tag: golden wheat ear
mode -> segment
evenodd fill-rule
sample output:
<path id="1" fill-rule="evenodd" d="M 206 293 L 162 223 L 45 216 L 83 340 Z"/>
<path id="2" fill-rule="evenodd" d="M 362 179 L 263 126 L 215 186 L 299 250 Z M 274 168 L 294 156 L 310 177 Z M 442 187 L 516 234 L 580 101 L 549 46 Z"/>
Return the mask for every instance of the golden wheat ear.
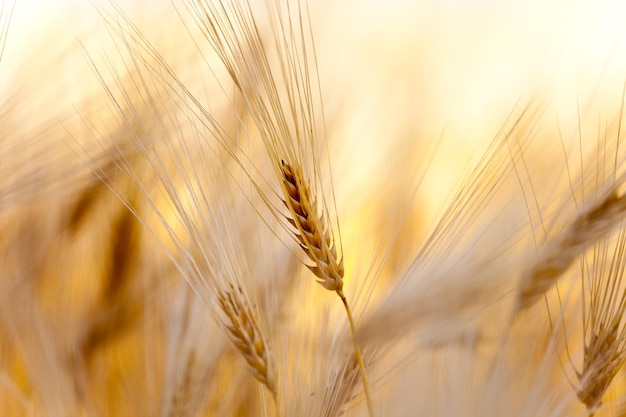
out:
<path id="1" fill-rule="evenodd" d="M 623 225 L 614 239 L 607 237 L 594 245 L 594 250 L 581 259 L 582 295 L 583 360 L 581 371 L 576 370 L 578 385 L 575 390 L 578 398 L 587 408 L 588 413 L 592 415 L 600 409 L 604 397 L 615 377 L 626 359 L 626 329 L 624 325 L 624 315 L 626 311 L 626 291 L 623 278 L 626 271 L 626 230 Z"/>
<path id="2" fill-rule="evenodd" d="M 337 250 L 331 234 L 331 229 L 323 212 L 318 216 L 317 211 L 317 203 L 311 196 L 310 190 L 303 177 L 300 167 L 291 165 L 282 160 L 281 167 L 283 176 L 282 183 L 285 198 L 283 202 L 291 213 L 291 217 L 287 219 L 292 226 L 297 229 L 296 237 L 299 241 L 301 247 L 309 258 L 314 262 L 314 266 L 306 266 L 319 278 L 318 283 L 328 290 L 342 294 L 344 270 L 343 259 L 338 260 Z"/>
<path id="3" fill-rule="evenodd" d="M 217 291 L 217 299 L 220 307 L 227 318 L 225 325 L 229 338 L 235 347 L 242 355 L 250 372 L 261 383 L 266 386 L 276 401 L 278 397 L 275 365 L 266 339 L 263 334 L 256 318 L 256 314 L 241 289 L 230 284 L 228 289 Z"/>

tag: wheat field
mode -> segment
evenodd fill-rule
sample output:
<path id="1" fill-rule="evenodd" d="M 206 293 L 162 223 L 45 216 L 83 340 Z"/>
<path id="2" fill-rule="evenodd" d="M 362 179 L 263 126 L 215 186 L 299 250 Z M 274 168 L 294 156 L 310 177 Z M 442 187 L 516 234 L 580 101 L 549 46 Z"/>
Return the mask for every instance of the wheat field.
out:
<path id="1" fill-rule="evenodd" d="M 618 1 L 471 1 L 190 0 L 84 1 L 5 0 L 0 7 L 0 90 L 2 94 L 0 156 L 0 416 L 312 416 L 439 416 L 446 417 L 625 416 L 626 302 L 626 151 L 624 118 L 626 90 L 626 8 Z"/>

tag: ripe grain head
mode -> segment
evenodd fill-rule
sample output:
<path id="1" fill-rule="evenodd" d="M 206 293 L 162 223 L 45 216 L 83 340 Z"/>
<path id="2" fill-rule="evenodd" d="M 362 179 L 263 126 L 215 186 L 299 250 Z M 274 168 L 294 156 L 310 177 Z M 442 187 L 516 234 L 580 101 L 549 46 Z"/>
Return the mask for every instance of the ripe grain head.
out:
<path id="1" fill-rule="evenodd" d="M 576 391 L 578 397 L 583 404 L 585 404 L 589 412 L 593 413 L 601 407 L 603 398 L 606 392 L 618 371 L 624 361 L 624 336 L 620 334 L 618 326 L 606 327 L 602 324 L 598 329 L 594 329 L 589 342 L 585 344 L 584 349 L 583 367 L 582 372 L 577 373 L 580 384 Z"/>
<path id="2" fill-rule="evenodd" d="M 298 166 L 292 166 L 282 160 L 282 167 L 283 177 L 282 186 L 285 199 L 284 202 L 292 215 L 288 220 L 297 230 L 294 234 L 306 254 L 316 264 L 308 268 L 319 278 L 318 283 L 330 291 L 341 292 L 343 287 L 343 277 L 344 273 L 343 260 L 339 260 L 330 227 L 326 220 L 327 216 L 323 213 L 318 216 L 317 203 L 303 177 L 301 170 Z"/>
<path id="3" fill-rule="evenodd" d="M 243 357 L 249 370 L 256 379 L 267 387 L 276 400 L 277 398 L 277 390 L 276 371 L 273 358 L 266 338 L 258 323 L 257 314 L 242 290 L 231 284 L 228 289 L 218 290 L 217 297 L 218 303 L 226 318 L 224 325 L 230 340 Z"/>

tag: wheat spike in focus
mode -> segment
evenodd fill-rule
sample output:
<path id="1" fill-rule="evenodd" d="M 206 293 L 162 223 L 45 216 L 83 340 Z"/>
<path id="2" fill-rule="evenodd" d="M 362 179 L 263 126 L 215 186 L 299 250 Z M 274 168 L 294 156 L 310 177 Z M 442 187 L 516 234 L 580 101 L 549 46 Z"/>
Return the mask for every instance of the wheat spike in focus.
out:
<path id="1" fill-rule="evenodd" d="M 337 251 L 330 233 L 330 228 L 326 221 L 323 212 L 318 218 L 316 203 L 311 197 L 308 186 L 304 183 L 300 168 L 289 165 L 283 160 L 281 164 L 283 179 L 282 183 L 286 199 L 283 200 L 293 216 L 287 220 L 299 231 L 296 235 L 303 250 L 316 265 L 307 267 L 320 279 L 318 283 L 328 290 L 336 292 L 343 298 L 343 278 L 344 274 L 343 259 L 337 261 Z"/>

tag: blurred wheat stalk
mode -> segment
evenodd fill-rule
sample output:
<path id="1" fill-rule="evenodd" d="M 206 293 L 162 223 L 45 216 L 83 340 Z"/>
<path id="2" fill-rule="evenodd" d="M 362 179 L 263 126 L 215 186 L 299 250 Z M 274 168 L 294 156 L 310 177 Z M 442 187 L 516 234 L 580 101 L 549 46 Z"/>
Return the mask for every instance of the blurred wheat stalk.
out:
<path id="1" fill-rule="evenodd" d="M 561 106 L 556 89 L 508 83 L 531 91 L 512 91 L 506 106 L 483 105 L 466 130 L 453 127 L 441 135 L 446 118 L 462 105 L 460 89 L 448 97 L 432 86 L 440 78 L 455 83 L 447 61 L 437 57 L 468 25 L 480 40 L 484 27 L 469 25 L 472 18 L 490 16 L 482 5 L 399 10 L 379 32 L 389 34 L 393 47 L 406 53 L 417 38 L 421 68 L 378 46 L 366 33 L 372 21 L 353 22 L 354 45 L 368 45 L 360 72 L 345 70 L 350 59 L 345 32 L 319 30 L 325 20 L 342 22 L 341 10 L 358 15 L 348 4 L 193 0 L 154 5 L 149 16 L 136 4 L 72 5 L 87 26 L 64 27 L 62 18 L 51 16 L 39 33 L 24 34 L 16 20 L 37 15 L 18 1 L 0 8 L 0 85 L 4 94 L 0 148 L 0 415 L 309 416 L 618 416 L 626 414 L 622 365 L 626 356 L 626 287 L 623 282 L 626 201 L 622 79 L 614 83 L 623 50 L 617 37 L 598 77 L 572 86 L 590 94 L 576 105 L 576 89 L 569 104 L 573 117 L 548 117 Z M 465 172 L 458 168 L 462 157 L 448 148 L 485 134 L 484 150 Z M 401 33 L 401 12 L 419 18 L 420 28 Z M 460 33 L 432 39 L 437 29 L 434 16 Z M 570 9 L 565 4 L 552 9 L 536 4 L 537 10 L 561 16 Z M 362 8 L 383 18 L 389 10 L 368 2 Z M 583 18 L 592 21 L 614 5 L 601 5 Z M 448 196 L 441 190 L 450 176 L 461 178 Z M 471 61 L 459 74 L 474 82 Z M 497 66 L 487 87 L 501 83 Z M 468 44 L 480 62 L 480 41 Z M 376 76 L 382 65 L 395 77 Z M 50 36 L 54 45 L 31 41 Z M 519 27 L 529 23 L 519 8 Z"/>

